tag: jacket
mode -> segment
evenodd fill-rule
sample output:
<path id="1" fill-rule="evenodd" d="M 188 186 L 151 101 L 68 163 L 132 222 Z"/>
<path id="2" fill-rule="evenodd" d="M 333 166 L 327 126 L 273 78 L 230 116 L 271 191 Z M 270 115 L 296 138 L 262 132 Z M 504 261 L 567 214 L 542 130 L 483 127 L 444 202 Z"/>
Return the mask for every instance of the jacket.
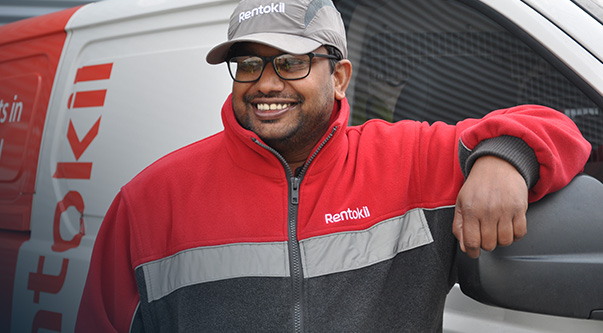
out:
<path id="1" fill-rule="evenodd" d="M 222 110 L 224 131 L 173 152 L 152 164 L 121 189 L 106 215 L 96 241 L 77 325 L 77 331 L 127 331 L 264 332 L 301 331 L 314 332 L 441 331 L 445 297 L 455 281 L 455 258 L 457 243 L 451 231 L 456 196 L 474 160 L 485 154 L 499 155 L 515 165 L 530 185 L 529 200 L 533 201 L 566 185 L 583 167 L 591 149 L 571 120 L 560 113 L 541 106 L 527 105 L 493 112 L 480 120 L 468 119 L 453 126 L 438 122 L 431 125 L 413 121 L 390 123 L 374 120 L 357 127 L 347 127 L 349 107 L 345 99 L 336 105 L 329 130 L 298 173 L 293 172 L 281 156 L 236 122 L 229 96 Z"/>

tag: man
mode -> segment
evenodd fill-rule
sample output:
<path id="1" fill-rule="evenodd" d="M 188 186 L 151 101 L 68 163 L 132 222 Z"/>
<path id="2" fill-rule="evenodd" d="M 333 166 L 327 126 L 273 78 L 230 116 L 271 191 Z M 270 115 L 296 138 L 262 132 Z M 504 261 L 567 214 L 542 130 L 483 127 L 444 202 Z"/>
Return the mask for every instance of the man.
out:
<path id="1" fill-rule="evenodd" d="M 525 106 L 496 111 L 480 120 L 466 120 L 454 126 L 405 121 L 394 124 L 374 120 L 358 127 L 347 127 L 349 108 L 344 95 L 352 74 L 341 17 L 330 1 L 283 1 L 276 7 L 258 0 L 242 1 L 231 16 L 228 41 L 213 48 L 206 57 L 210 64 L 226 62 L 233 80 L 232 93 L 222 108 L 224 131 L 172 153 L 153 164 L 124 186 L 109 210 L 97 238 L 76 329 L 83 331 L 164 331 L 225 332 L 303 331 L 346 332 L 404 331 L 413 332 L 441 331 L 444 300 L 455 280 L 454 264 L 457 242 L 473 258 L 481 251 L 510 244 L 526 233 L 526 204 L 566 185 L 581 170 L 590 151 L 575 125 L 561 113 L 539 106 Z"/>

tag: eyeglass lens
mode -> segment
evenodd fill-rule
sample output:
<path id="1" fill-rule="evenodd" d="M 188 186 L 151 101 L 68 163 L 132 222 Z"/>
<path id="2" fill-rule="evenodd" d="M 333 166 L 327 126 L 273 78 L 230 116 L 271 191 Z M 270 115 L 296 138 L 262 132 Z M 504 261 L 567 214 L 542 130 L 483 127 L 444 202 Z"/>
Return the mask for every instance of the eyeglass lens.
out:
<path id="1" fill-rule="evenodd" d="M 307 54 L 299 55 L 283 54 L 273 58 L 271 57 L 247 56 L 243 56 L 231 58 L 228 62 L 229 70 L 234 80 L 241 82 L 250 82 L 258 80 L 264 69 L 265 65 L 264 61 L 272 61 L 275 70 L 280 77 L 287 80 L 292 80 L 304 78 L 309 74 L 311 63 L 311 57 Z"/>

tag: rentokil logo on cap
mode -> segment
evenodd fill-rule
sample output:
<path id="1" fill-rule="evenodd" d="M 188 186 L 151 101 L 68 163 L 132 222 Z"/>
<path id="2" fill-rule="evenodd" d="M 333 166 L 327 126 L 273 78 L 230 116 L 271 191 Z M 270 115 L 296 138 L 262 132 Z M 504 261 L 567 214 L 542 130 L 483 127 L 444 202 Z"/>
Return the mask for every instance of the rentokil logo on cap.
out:
<path id="1" fill-rule="evenodd" d="M 340 14 L 331 0 L 242 0 L 233 12 L 230 17 L 227 41 L 221 43 L 210 50 L 206 57 L 207 63 L 216 64 L 226 61 L 232 46 L 240 42 L 249 42 L 263 44 L 280 50 L 285 53 L 304 54 L 314 51 L 322 45 L 332 45 L 342 52 L 343 58 L 347 58 L 347 50 L 344 24 Z"/>
<path id="2" fill-rule="evenodd" d="M 258 15 L 274 13 L 285 13 L 285 3 L 281 2 L 279 3 L 272 3 L 266 6 L 260 5 L 252 10 L 246 11 L 239 13 L 238 17 L 239 19 L 239 23 L 246 20 Z"/>

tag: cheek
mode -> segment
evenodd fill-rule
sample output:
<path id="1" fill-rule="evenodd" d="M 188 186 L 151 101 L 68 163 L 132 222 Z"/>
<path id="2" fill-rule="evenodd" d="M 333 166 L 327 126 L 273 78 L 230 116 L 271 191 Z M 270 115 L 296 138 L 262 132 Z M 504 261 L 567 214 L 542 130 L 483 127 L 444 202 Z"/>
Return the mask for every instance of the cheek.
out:
<path id="1" fill-rule="evenodd" d="M 332 105 L 334 98 L 334 89 L 332 81 L 329 77 L 323 77 L 322 80 L 314 82 L 315 86 L 314 84 L 312 91 L 307 93 L 306 97 L 313 96 L 308 99 L 314 107 L 319 109 L 328 108 L 328 105 Z M 331 112 L 330 108 L 328 111 Z"/>
<path id="2" fill-rule="evenodd" d="M 235 115 L 239 120 L 246 112 L 246 105 L 243 100 L 245 90 L 239 87 L 236 87 L 236 85 L 233 85 L 232 94 L 232 103 Z"/>
<path id="3" fill-rule="evenodd" d="M 313 104 L 323 104 L 330 99 L 334 99 L 334 91 L 333 82 L 330 75 L 318 75 L 313 77 L 309 80 L 304 79 L 302 84 L 295 86 L 295 90 L 304 97 L 305 102 Z"/>
<path id="4" fill-rule="evenodd" d="M 244 90 L 241 86 L 240 88 L 240 84 L 234 83 L 232 87 L 232 92 L 231 90 L 233 104 L 236 103 L 242 103 L 243 98 L 244 94 Z"/>

